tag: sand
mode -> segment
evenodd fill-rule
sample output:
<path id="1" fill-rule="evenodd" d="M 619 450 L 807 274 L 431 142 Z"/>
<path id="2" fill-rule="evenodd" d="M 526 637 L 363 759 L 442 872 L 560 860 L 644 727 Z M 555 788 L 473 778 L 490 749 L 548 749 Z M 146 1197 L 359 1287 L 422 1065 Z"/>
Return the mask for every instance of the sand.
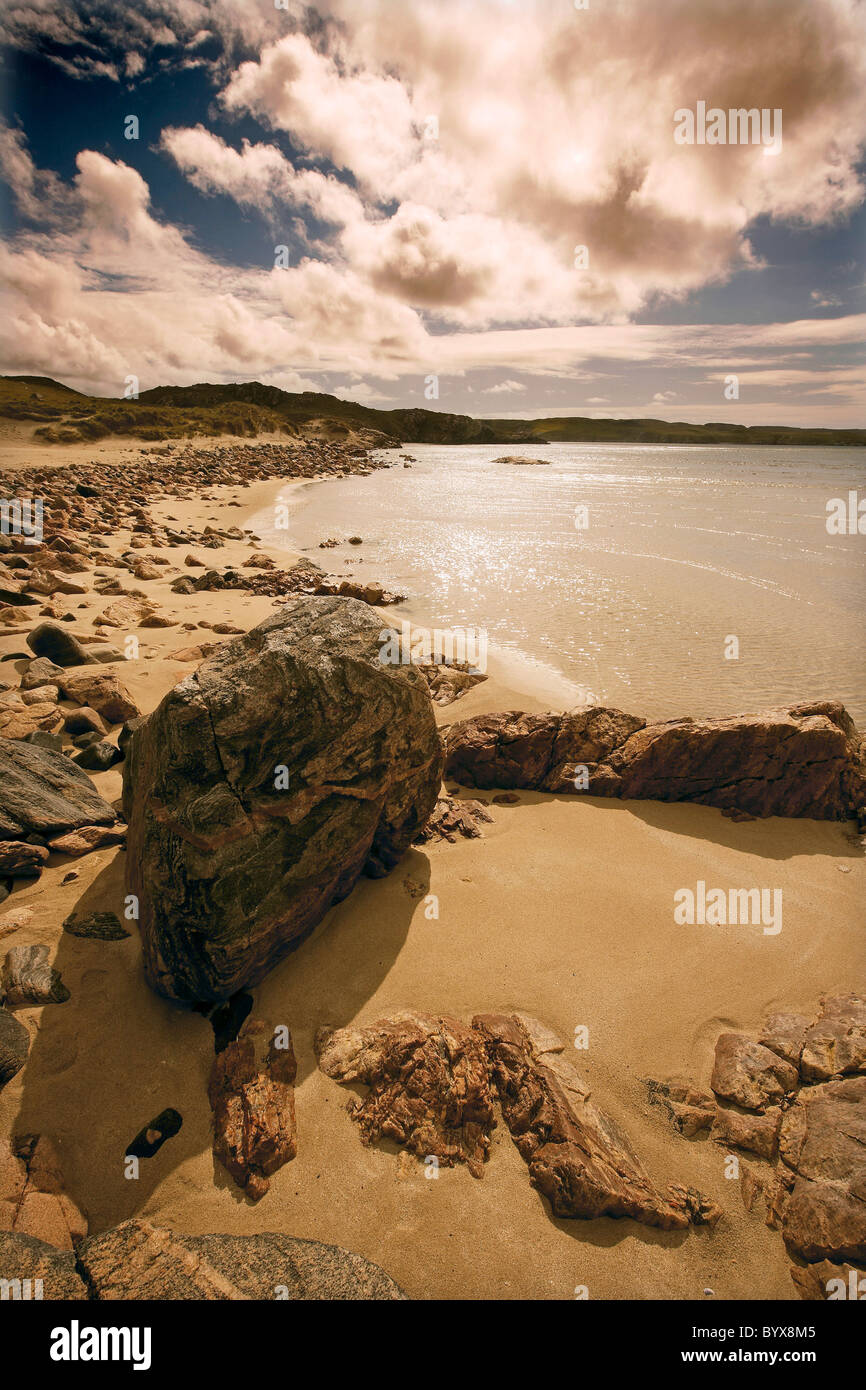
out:
<path id="1" fill-rule="evenodd" d="M 212 1156 L 207 1084 L 213 1037 L 207 1021 L 151 994 L 143 979 L 137 935 L 117 944 L 83 940 L 61 933 L 61 922 L 73 910 L 117 910 L 123 896 L 123 850 L 53 862 L 36 883 L 20 886 L 0 909 L 30 906 L 34 918 L 1 945 L 46 942 L 72 996 L 66 1005 L 15 1011 L 34 1033 L 29 1064 L 0 1095 L 0 1134 L 47 1132 L 59 1146 L 69 1190 L 99 1232 L 134 1214 L 187 1233 L 280 1231 L 340 1244 L 378 1261 L 413 1298 L 570 1299 L 581 1286 L 595 1299 L 703 1298 L 796 1299 L 781 1237 L 743 1209 L 738 1182 L 725 1176 L 725 1153 L 708 1139 L 684 1140 L 648 1102 L 642 1078 L 688 1077 L 707 1088 L 715 1039 L 722 1028 L 755 1028 L 768 1010 L 813 1008 L 822 992 L 851 988 L 863 979 L 863 858 L 844 825 L 778 819 L 736 825 L 711 808 L 520 794 L 514 805 L 496 806 L 483 839 L 413 849 L 386 880 L 364 881 L 255 992 L 255 1016 L 291 1028 L 298 1060 L 298 1157 L 274 1176 L 268 1196 L 251 1205 Z M 363 1148 L 344 1107 L 350 1093 L 317 1071 L 312 1040 L 317 1027 L 371 1021 L 405 1006 L 469 1019 L 474 1012 L 521 1009 L 543 1019 L 568 1043 L 578 1025 L 589 1027 L 589 1049 L 572 1054 L 598 1105 L 624 1128 L 655 1181 L 695 1185 L 722 1205 L 725 1215 L 716 1229 L 664 1234 L 627 1220 L 554 1220 L 500 1123 L 483 1179 L 443 1168 L 435 1181 L 390 1146 Z M 673 893 L 700 880 L 712 886 L 782 888 L 784 929 L 772 937 L 753 927 L 676 926 Z M 489 680 L 438 714 L 444 724 L 488 709 L 568 707 L 568 684 L 544 669 L 496 653 Z M 141 656 L 118 671 L 145 712 L 192 668 L 170 653 L 211 636 L 178 628 L 140 631 Z M 272 612 L 276 601 L 231 591 L 184 597 L 169 593 L 169 578 L 140 586 L 183 622 L 230 621 L 246 629 Z M 164 503 L 156 512 L 193 524 L 241 525 L 293 484 L 209 490 L 210 501 Z M 167 1105 L 181 1111 L 184 1126 L 132 1180 L 124 1178 L 123 1155 L 134 1134 Z M 221 567 L 248 557 L 249 545 L 238 542 L 199 557 Z M 107 600 L 87 595 L 74 626 L 85 633 Z M 121 773 L 116 768 L 93 779 L 109 801 L 120 795 Z M 23 635 L 0 635 L 0 654 L 23 649 Z M 427 894 L 436 895 L 438 919 L 425 916 Z M 406 880 L 423 885 L 424 897 L 411 896 Z M 182 565 L 184 550 L 167 550 L 173 565 Z M 400 610 L 381 610 L 387 626 Z"/>

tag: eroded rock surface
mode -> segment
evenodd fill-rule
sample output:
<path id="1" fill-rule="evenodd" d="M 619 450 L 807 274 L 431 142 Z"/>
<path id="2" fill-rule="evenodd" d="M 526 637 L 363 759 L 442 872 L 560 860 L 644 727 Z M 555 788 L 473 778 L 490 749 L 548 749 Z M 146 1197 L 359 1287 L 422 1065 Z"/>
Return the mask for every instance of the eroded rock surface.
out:
<path id="1" fill-rule="evenodd" d="M 294 1084 L 297 1068 L 290 1036 L 284 1048 L 272 1040 L 265 1059 L 257 1057 L 256 1034 L 245 1032 L 216 1055 L 209 1080 L 208 1094 L 214 1118 L 214 1154 L 253 1201 L 260 1200 L 269 1189 L 269 1177 L 297 1155 L 297 1139 L 294 1100 Z"/>
<path id="2" fill-rule="evenodd" d="M 741 1034 L 729 1032 L 721 1034 L 716 1043 L 714 1066 L 710 1084 L 716 1094 L 739 1105 L 748 1110 L 763 1111 L 770 1105 L 778 1104 L 798 1083 L 797 1069 L 775 1053 Z"/>
<path id="3" fill-rule="evenodd" d="M 349 894 L 361 872 L 383 875 L 395 865 L 433 810 L 441 779 L 442 752 L 424 676 L 411 667 L 384 666 L 378 659 L 381 622 L 362 604 L 335 598 L 295 598 L 247 635 L 225 644 L 169 694 L 129 740 L 124 771 L 124 809 L 128 825 L 128 890 L 138 896 L 147 980 L 161 993 L 186 1000 L 218 1000 L 259 981 L 285 954 L 305 938 L 331 906 Z"/>
<path id="4" fill-rule="evenodd" d="M 538 1021 L 522 1015 L 478 1015 L 472 1025 L 485 1040 L 504 1117 L 518 1149 L 529 1167 L 530 1181 L 547 1197 L 555 1216 L 592 1219 L 599 1216 L 630 1217 L 645 1224 L 669 1229 L 686 1228 L 704 1199 L 684 1188 L 673 1189 L 670 1201 L 657 1192 L 627 1140 L 610 1118 L 596 1108 L 581 1077 L 563 1056 L 564 1044 Z"/>
<path id="5" fill-rule="evenodd" d="M 653 723 L 598 706 L 575 714 L 526 714 L 515 712 L 488 714 L 454 724 L 446 733 L 447 774 L 465 786 L 531 789 L 636 799 L 696 802 L 759 817 L 778 816 L 844 819 L 866 800 L 866 782 L 859 735 L 842 704 L 826 700 L 722 719 L 685 719 Z"/>
<path id="6" fill-rule="evenodd" d="M 78 1253 L 94 1297 L 100 1300 L 207 1300 L 230 1301 L 287 1299 L 301 1301 L 328 1300 L 402 1300 L 406 1295 L 379 1266 L 343 1248 L 275 1233 L 242 1236 L 218 1234 L 187 1237 L 136 1218 L 83 1242 Z"/>
<path id="7" fill-rule="evenodd" d="M 370 1088 L 365 1098 L 348 1103 L 350 1116 L 358 1124 L 364 1144 L 389 1138 L 422 1159 L 434 1157 L 445 1167 L 462 1161 L 475 1177 L 481 1177 L 489 1148 L 489 1136 L 495 1122 L 487 1056 L 481 1035 L 454 1018 L 421 1015 L 407 1011 L 363 1028 L 346 1028 L 317 1036 L 320 1069 L 342 1084 L 358 1081 Z"/>

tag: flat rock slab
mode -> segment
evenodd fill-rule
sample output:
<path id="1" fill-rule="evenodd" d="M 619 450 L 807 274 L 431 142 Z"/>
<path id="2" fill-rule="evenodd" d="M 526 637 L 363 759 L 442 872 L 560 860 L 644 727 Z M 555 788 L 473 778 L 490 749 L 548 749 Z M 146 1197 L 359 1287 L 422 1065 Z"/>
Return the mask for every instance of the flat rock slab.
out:
<path id="1" fill-rule="evenodd" d="M 111 825 L 116 821 L 116 812 L 99 794 L 87 774 L 63 755 L 41 747 L 0 738 L 0 840 L 25 838 L 32 833 L 49 838 L 86 826 Z"/>
<path id="2" fill-rule="evenodd" d="M 782 1213 L 782 1232 L 789 1250 L 810 1262 L 822 1259 L 866 1261 L 866 1077 L 854 1077 L 803 1088 L 783 1119 L 780 1137 L 780 1157 L 797 1176 Z"/>
<path id="3" fill-rule="evenodd" d="M 339 1247 L 273 1233 L 245 1236 L 215 1234 L 187 1236 L 132 1219 L 114 1229 L 84 1241 L 77 1252 L 95 1297 L 101 1300 L 279 1300 L 306 1301 L 403 1300 L 407 1296 L 377 1264 Z"/>

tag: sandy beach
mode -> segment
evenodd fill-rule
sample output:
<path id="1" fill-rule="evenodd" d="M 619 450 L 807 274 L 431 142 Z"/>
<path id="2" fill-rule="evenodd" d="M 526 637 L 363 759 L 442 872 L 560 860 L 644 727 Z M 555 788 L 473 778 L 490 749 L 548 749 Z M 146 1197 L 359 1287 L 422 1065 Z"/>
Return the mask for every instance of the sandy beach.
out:
<path id="1" fill-rule="evenodd" d="M 207 1084 L 214 1040 L 207 1020 L 153 994 L 143 978 L 137 933 L 120 942 L 81 941 L 61 931 L 72 910 L 117 910 L 123 894 L 124 850 L 104 848 L 72 862 L 54 856 L 37 882 L 20 882 L 0 910 L 32 908 L 32 920 L 3 939 L 3 947 L 44 942 L 72 997 L 66 1004 L 16 1010 L 33 1036 L 28 1064 L 0 1095 L 0 1134 L 47 1133 L 61 1154 L 67 1190 L 99 1233 L 134 1215 L 185 1233 L 279 1231 L 345 1246 L 380 1263 L 413 1299 L 573 1299 L 579 1286 L 596 1299 L 797 1298 L 782 1239 L 743 1206 L 739 1182 L 725 1177 L 724 1152 L 704 1135 L 687 1141 L 648 1100 L 644 1078 L 682 1078 L 707 1088 L 716 1038 L 723 1029 L 755 1030 L 770 1011 L 813 1011 L 821 995 L 854 988 L 862 972 L 863 855 L 845 823 L 777 819 L 735 823 L 711 807 L 569 798 L 521 791 L 512 804 L 494 804 L 483 838 L 415 847 L 384 880 L 364 880 L 254 992 L 254 1016 L 270 1028 L 289 1026 L 297 1058 L 298 1156 L 273 1176 L 270 1191 L 257 1206 L 244 1197 L 212 1154 Z M 622 1127 L 657 1185 L 678 1182 L 700 1189 L 724 1209 L 717 1227 L 665 1233 L 625 1219 L 563 1220 L 552 1217 L 501 1121 L 481 1180 L 459 1165 L 428 1181 L 422 1164 L 388 1144 L 364 1148 L 344 1108 L 350 1093 L 317 1069 L 312 1037 L 320 1027 L 373 1022 L 403 1007 L 470 1020 L 474 1013 L 523 1011 L 544 1021 L 568 1044 L 581 1024 L 589 1029 L 589 1046 L 571 1056 L 597 1103 Z M 139 659 L 117 664 L 118 674 L 145 714 L 194 667 L 171 653 L 211 638 L 206 625 L 228 622 L 246 631 L 271 613 L 281 601 L 237 591 L 183 595 L 170 592 L 185 552 L 165 549 L 165 576 L 142 587 L 178 624 L 166 629 L 131 629 L 140 640 Z M 784 926 L 776 936 L 754 928 L 675 925 L 672 891 L 701 879 L 721 887 L 747 884 L 784 890 Z M 569 683 L 497 653 L 487 680 L 436 713 L 442 725 L 492 710 L 566 710 Z M 199 500 L 160 502 L 152 515 L 199 528 L 241 526 L 297 484 L 212 488 Z M 150 1117 L 169 1105 L 182 1113 L 184 1126 L 130 1182 L 123 1175 L 125 1148 Z M 92 592 L 72 600 L 75 632 L 90 634 L 106 599 Z M 92 777 L 108 802 L 121 795 L 120 765 Z M 23 630 L 0 629 L 0 657 L 25 650 Z M 247 541 L 227 541 L 218 564 L 240 564 L 251 552 Z M 37 461 L 35 452 L 7 443 L 0 466 Z M 100 456 L 92 446 L 69 446 L 57 463 Z M 438 918 L 424 915 L 430 893 L 438 900 Z M 111 538 L 112 551 L 125 550 L 130 533 Z"/>

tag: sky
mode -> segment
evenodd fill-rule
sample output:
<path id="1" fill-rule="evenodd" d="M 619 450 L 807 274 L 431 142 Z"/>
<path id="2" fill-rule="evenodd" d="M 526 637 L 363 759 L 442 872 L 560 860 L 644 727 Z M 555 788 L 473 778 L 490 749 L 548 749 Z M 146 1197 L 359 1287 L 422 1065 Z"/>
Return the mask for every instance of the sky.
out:
<path id="1" fill-rule="evenodd" d="M 291 390 L 321 390 L 377 407 L 418 406 L 480 416 L 580 415 L 864 427 L 863 345 L 866 334 L 866 0 L 321 0 L 315 7 L 283 0 L 6 0 L 0 15 L 0 279 L 3 285 L 0 373 L 49 375 L 83 391 L 119 397 L 128 386 L 259 380 Z M 767 112 L 766 136 L 737 142 L 729 110 Z M 707 143 L 698 143 L 701 104 L 724 117 Z M 694 114 L 694 143 L 683 140 L 684 110 Z"/>

